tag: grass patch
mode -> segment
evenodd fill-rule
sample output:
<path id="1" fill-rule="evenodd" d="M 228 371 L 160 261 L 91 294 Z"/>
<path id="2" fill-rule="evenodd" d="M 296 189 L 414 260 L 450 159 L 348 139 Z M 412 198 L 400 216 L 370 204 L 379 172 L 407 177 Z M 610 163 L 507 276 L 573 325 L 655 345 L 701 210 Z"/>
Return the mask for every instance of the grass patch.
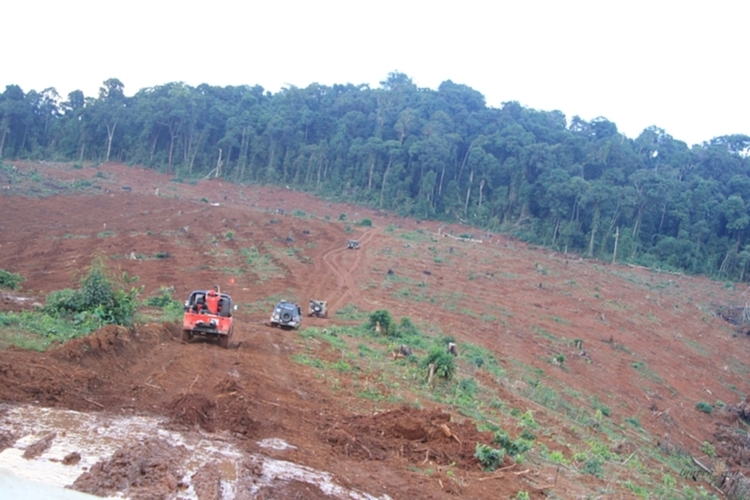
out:
<path id="1" fill-rule="evenodd" d="M 334 316 L 338 319 L 357 321 L 364 321 L 368 317 L 368 313 L 360 309 L 355 305 L 350 303 L 342 308 L 335 311 Z"/>
<path id="2" fill-rule="evenodd" d="M 92 314 L 81 314 L 70 320 L 39 311 L 25 311 L 23 312 L 0 312 L 0 348 L 6 348 L 12 345 L 24 349 L 43 351 L 53 342 L 62 342 L 87 335 L 101 326 L 100 321 Z"/>
<path id="3" fill-rule="evenodd" d="M 267 253 L 261 253 L 256 246 L 241 249 L 241 253 L 245 258 L 247 263 L 250 267 L 250 270 L 257 275 L 258 281 L 263 282 L 276 277 L 283 277 L 286 273 L 274 263 L 271 255 Z"/>
<path id="4" fill-rule="evenodd" d="M 663 383 L 664 381 L 662 377 L 653 371 L 648 368 L 645 363 L 641 361 L 631 363 L 631 366 L 637 370 L 644 378 L 653 382 L 659 383 Z"/>
<path id="5" fill-rule="evenodd" d="M 298 302 L 292 293 L 279 293 L 264 298 L 254 302 L 244 304 L 243 309 L 251 313 L 267 312 L 270 315 L 275 305 L 282 300 L 287 300 L 293 302 Z"/>
<path id="6" fill-rule="evenodd" d="M 296 354 L 291 357 L 292 361 L 299 364 L 316 368 L 321 369 L 325 368 L 325 364 L 322 360 L 315 358 L 302 354 Z"/>

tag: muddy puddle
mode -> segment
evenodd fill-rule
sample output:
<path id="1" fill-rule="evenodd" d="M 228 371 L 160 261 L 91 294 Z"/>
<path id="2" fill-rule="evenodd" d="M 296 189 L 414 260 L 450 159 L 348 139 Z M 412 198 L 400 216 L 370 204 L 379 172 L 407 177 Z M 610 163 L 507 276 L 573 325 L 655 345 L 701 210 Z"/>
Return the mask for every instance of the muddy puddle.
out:
<path id="1" fill-rule="evenodd" d="M 56 487 L 70 487 L 102 497 L 137 500 L 151 498 L 204 500 L 209 498 L 225 500 L 266 497 L 269 492 L 276 491 L 280 493 L 291 484 L 311 487 L 332 498 L 365 500 L 390 498 L 347 489 L 335 483 L 332 473 L 261 455 L 244 453 L 217 435 L 205 434 L 184 434 L 162 428 L 165 421 L 154 417 L 133 416 L 119 417 L 29 406 L 0 405 L 0 437 L 7 447 L 0 452 L 0 467 L 22 478 Z M 287 449 L 295 446 L 276 437 L 258 443 L 261 449 Z"/>

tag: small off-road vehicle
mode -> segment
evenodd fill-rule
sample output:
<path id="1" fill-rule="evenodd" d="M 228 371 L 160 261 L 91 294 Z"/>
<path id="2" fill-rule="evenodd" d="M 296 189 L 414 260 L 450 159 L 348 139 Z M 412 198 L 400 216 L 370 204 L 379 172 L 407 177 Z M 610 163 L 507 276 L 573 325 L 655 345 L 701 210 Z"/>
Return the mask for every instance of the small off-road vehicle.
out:
<path id="1" fill-rule="evenodd" d="M 315 316 L 321 318 L 327 318 L 328 314 L 327 307 L 327 301 L 311 299 L 309 301 L 309 316 Z"/>
<path id="2" fill-rule="evenodd" d="M 221 293 L 215 290 L 201 290 L 193 291 L 184 305 L 182 340 L 188 343 L 194 336 L 200 336 L 213 340 L 217 340 L 221 347 L 228 348 L 233 332 L 232 307 L 232 300 L 229 295 Z"/>
<path id="3" fill-rule="evenodd" d="M 301 322 L 301 309 L 298 304 L 282 300 L 276 305 L 270 318 L 269 325 L 273 327 L 278 327 L 292 329 L 299 329 Z"/>
<path id="4" fill-rule="evenodd" d="M 349 239 L 347 243 L 347 248 L 350 249 L 358 249 L 360 248 L 360 244 L 358 240 Z"/>

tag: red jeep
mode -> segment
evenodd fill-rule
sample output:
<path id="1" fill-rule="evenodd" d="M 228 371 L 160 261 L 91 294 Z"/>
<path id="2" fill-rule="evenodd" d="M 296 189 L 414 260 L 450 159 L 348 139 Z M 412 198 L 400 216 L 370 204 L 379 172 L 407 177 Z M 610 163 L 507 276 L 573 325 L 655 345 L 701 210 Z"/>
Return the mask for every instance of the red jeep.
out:
<path id="1" fill-rule="evenodd" d="M 202 336 L 212 340 L 218 340 L 221 347 L 227 349 L 233 332 L 232 307 L 232 300 L 230 296 L 213 290 L 198 290 L 192 292 L 184 306 L 185 310 L 183 321 L 182 341 L 188 342 L 195 336 Z"/>

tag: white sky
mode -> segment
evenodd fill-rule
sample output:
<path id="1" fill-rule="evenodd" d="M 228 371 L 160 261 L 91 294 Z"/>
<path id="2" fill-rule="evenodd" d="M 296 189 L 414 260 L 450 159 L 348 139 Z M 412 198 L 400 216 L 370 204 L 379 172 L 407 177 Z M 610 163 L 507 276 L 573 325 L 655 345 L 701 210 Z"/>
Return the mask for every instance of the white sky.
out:
<path id="1" fill-rule="evenodd" d="M 436 1 L 386 0 L 364 2 L 353 0 L 214 0 L 208 1 L 136 0 L 113 2 L 98 0 L 17 0 L 2 7 L 0 92 L 9 84 L 19 84 L 24 91 L 55 87 L 63 97 L 77 88 L 94 97 L 103 81 L 114 76 L 124 83 L 127 96 L 143 88 L 180 80 L 191 85 L 259 85 L 274 92 L 287 85 L 367 83 L 376 88 L 394 69 L 409 75 L 418 86 L 435 89 L 444 79 L 465 84 L 481 92 L 491 107 L 513 99 L 538 110 L 562 110 L 570 120 L 576 114 L 587 120 L 602 116 L 617 124 L 619 130 L 632 138 L 653 124 L 690 146 L 724 134 L 750 133 L 750 29 L 750 2 L 743 0 L 682 1 L 646 0 L 617 1 L 597 0 Z"/>

